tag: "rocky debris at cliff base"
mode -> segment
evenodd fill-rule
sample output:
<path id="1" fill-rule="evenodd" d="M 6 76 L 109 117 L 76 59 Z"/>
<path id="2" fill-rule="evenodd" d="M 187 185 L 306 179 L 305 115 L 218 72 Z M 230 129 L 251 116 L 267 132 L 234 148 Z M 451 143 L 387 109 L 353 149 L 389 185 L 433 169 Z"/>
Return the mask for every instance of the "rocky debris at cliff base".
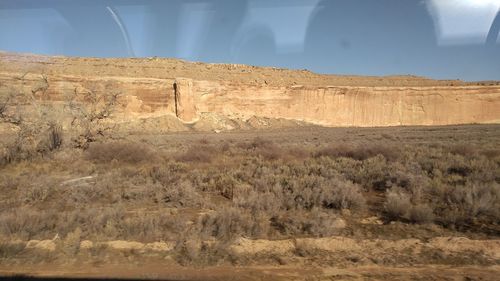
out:
<path id="1" fill-rule="evenodd" d="M 177 132 L 195 131 L 204 132 L 222 132 L 238 130 L 273 129 L 288 128 L 306 126 L 311 126 L 311 124 L 300 121 L 277 118 L 270 118 L 254 116 L 249 118 L 233 117 L 227 117 L 219 114 L 211 113 L 202 113 L 198 119 L 192 123 L 187 123 L 183 122 L 176 117 L 171 115 L 166 115 L 161 117 L 147 118 L 117 124 L 115 128 L 116 132 L 144 134 L 159 134 Z"/>

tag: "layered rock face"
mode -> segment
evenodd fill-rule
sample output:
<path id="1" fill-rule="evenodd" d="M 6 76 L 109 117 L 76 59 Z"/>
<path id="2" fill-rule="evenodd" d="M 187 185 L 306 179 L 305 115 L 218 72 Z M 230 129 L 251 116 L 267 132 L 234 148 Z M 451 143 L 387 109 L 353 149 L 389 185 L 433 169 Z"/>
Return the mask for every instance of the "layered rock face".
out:
<path id="1" fill-rule="evenodd" d="M 101 96 L 116 94 L 119 102 L 112 116 L 117 122 L 140 118 L 146 118 L 173 115 L 186 122 L 196 121 L 203 113 L 214 113 L 233 118 L 249 119 L 253 116 L 292 119 L 328 126 L 386 126 L 409 125 L 441 125 L 475 123 L 500 123 L 500 86 L 498 82 L 467 83 L 459 81 L 440 81 L 408 76 L 390 77 L 357 77 L 318 75 L 307 72 L 233 65 L 216 65 L 185 62 L 167 59 L 91 59 L 37 56 L 0 53 L 0 95 L 13 94 L 23 97 L 16 100 L 19 106 L 31 107 L 34 100 L 42 104 L 59 104 L 63 107 L 73 100 L 83 103 L 93 102 L 88 97 L 89 93 Z"/>
<path id="2" fill-rule="evenodd" d="M 195 102 L 198 112 L 216 112 L 225 115 L 233 115 L 244 118 L 255 114 L 266 117 L 276 117 L 300 120 L 327 126 L 386 126 L 409 125 L 441 125 L 475 123 L 495 123 L 500 122 L 500 86 L 447 86 L 425 87 L 340 87 L 336 86 L 326 87 L 295 86 L 287 87 L 247 86 L 215 82 L 195 81 L 193 88 L 197 93 Z"/>

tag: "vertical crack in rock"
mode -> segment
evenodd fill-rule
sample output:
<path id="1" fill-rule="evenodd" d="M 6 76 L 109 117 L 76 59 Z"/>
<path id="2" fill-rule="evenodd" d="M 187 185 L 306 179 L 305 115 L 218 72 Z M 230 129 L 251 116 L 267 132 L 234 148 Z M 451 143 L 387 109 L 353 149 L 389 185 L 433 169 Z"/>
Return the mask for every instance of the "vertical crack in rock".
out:
<path id="1" fill-rule="evenodd" d="M 175 109 L 177 117 L 183 121 L 188 122 L 192 122 L 196 120 L 197 116 L 195 93 L 193 90 L 193 83 L 192 79 L 184 78 L 176 78 L 174 83 L 175 97 Z"/>
<path id="2" fill-rule="evenodd" d="M 174 99 L 175 113 L 176 117 L 181 118 L 179 117 L 178 108 L 178 98 L 177 87 L 177 83 L 175 82 L 173 83 L 174 95 Z"/>

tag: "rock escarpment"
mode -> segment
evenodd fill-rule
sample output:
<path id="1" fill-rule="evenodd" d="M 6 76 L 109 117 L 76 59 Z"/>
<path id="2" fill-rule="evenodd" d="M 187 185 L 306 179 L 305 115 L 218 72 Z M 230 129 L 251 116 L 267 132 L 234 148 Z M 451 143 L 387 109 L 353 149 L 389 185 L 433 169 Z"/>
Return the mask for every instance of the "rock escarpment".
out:
<path id="1" fill-rule="evenodd" d="M 328 126 L 387 126 L 410 125 L 441 125 L 475 123 L 500 123 L 500 86 L 498 82 L 470 83 L 446 80 L 433 80 L 408 76 L 382 77 L 360 77 L 320 75 L 305 71 L 301 71 L 233 65 L 192 63 L 169 59 L 97 59 L 54 57 L 0 53 L 0 95 L 12 94 L 23 97 L 17 100 L 17 106 L 30 108 L 34 101 L 43 104 L 59 104 L 62 109 L 72 100 L 82 103 L 99 102 L 88 98 L 89 93 L 100 96 L 117 94 L 118 101 L 111 117 L 117 122 L 135 119 L 173 115 L 186 122 L 193 122 L 206 113 L 213 113 L 232 118 L 248 119 L 254 116 L 298 120 Z"/>

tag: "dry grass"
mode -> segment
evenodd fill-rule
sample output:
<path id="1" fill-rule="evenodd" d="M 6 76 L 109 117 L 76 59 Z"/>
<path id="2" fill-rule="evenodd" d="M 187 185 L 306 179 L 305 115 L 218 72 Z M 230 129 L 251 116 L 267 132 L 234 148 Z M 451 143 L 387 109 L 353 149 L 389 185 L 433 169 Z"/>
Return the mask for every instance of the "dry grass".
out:
<path id="1" fill-rule="evenodd" d="M 146 146 L 141 144 L 136 143 L 122 142 L 110 142 L 108 143 L 91 143 L 88 149 L 86 150 L 88 159 L 97 162 L 108 163 L 114 160 L 121 162 L 132 164 L 138 164 L 142 162 L 150 161 L 154 161 L 157 159 L 157 155 L 153 150 Z"/>
<path id="2" fill-rule="evenodd" d="M 334 145 L 323 148 L 319 150 L 315 153 L 315 157 L 320 157 L 325 156 L 335 158 L 341 157 L 350 158 L 357 160 L 365 160 L 372 157 L 379 155 L 384 156 L 387 160 L 394 161 L 398 159 L 400 153 L 400 149 L 398 147 L 385 145 L 359 145 L 357 146 L 347 145 Z"/>
<path id="3" fill-rule="evenodd" d="M 286 135 L 273 139 L 261 138 L 230 139 L 219 135 L 221 139 L 169 143 L 161 148 L 140 144 L 136 141 L 93 143 L 85 150 L 66 148 L 47 152 L 46 156 L 3 165 L 0 175 L 1 204 L 0 209 L 0 236 L 12 239 L 52 239 L 57 233 L 62 240 L 60 246 L 67 256 L 79 255 L 79 241 L 87 239 L 100 241 L 118 239 L 148 242 L 166 240 L 178 241 L 177 253 L 179 262 L 210 263 L 232 258 L 224 249 L 225 244 L 238 237 L 274 239 L 309 236 L 314 237 L 354 233 L 364 235 L 352 222 L 366 216 L 382 216 L 387 221 L 399 221 L 418 230 L 421 224 L 438 224 L 449 231 L 484 232 L 488 235 L 497 235 L 496 225 L 500 218 L 500 162 L 493 142 L 478 142 L 470 149 L 452 141 L 422 143 L 420 133 L 418 142 L 394 149 L 399 139 L 384 137 L 382 141 L 366 147 L 354 144 L 349 146 L 333 145 L 325 147 L 321 139 L 316 143 L 308 136 L 295 140 Z M 217 240 L 217 246 L 206 246 L 197 242 L 212 239 Z M 339 217 L 347 220 L 348 229 L 339 228 Z M 17 250 L 4 248 L 5 256 L 13 256 Z M 399 233 L 403 238 L 411 234 Z M 152 138 L 151 143 L 162 143 Z M 372 229 L 373 235 L 381 235 Z"/>
<path id="4" fill-rule="evenodd" d="M 213 161 L 217 154 L 217 150 L 213 147 L 208 145 L 197 145 L 189 147 L 187 151 L 183 153 L 178 155 L 176 158 L 177 161 L 184 162 L 209 163 Z"/>

